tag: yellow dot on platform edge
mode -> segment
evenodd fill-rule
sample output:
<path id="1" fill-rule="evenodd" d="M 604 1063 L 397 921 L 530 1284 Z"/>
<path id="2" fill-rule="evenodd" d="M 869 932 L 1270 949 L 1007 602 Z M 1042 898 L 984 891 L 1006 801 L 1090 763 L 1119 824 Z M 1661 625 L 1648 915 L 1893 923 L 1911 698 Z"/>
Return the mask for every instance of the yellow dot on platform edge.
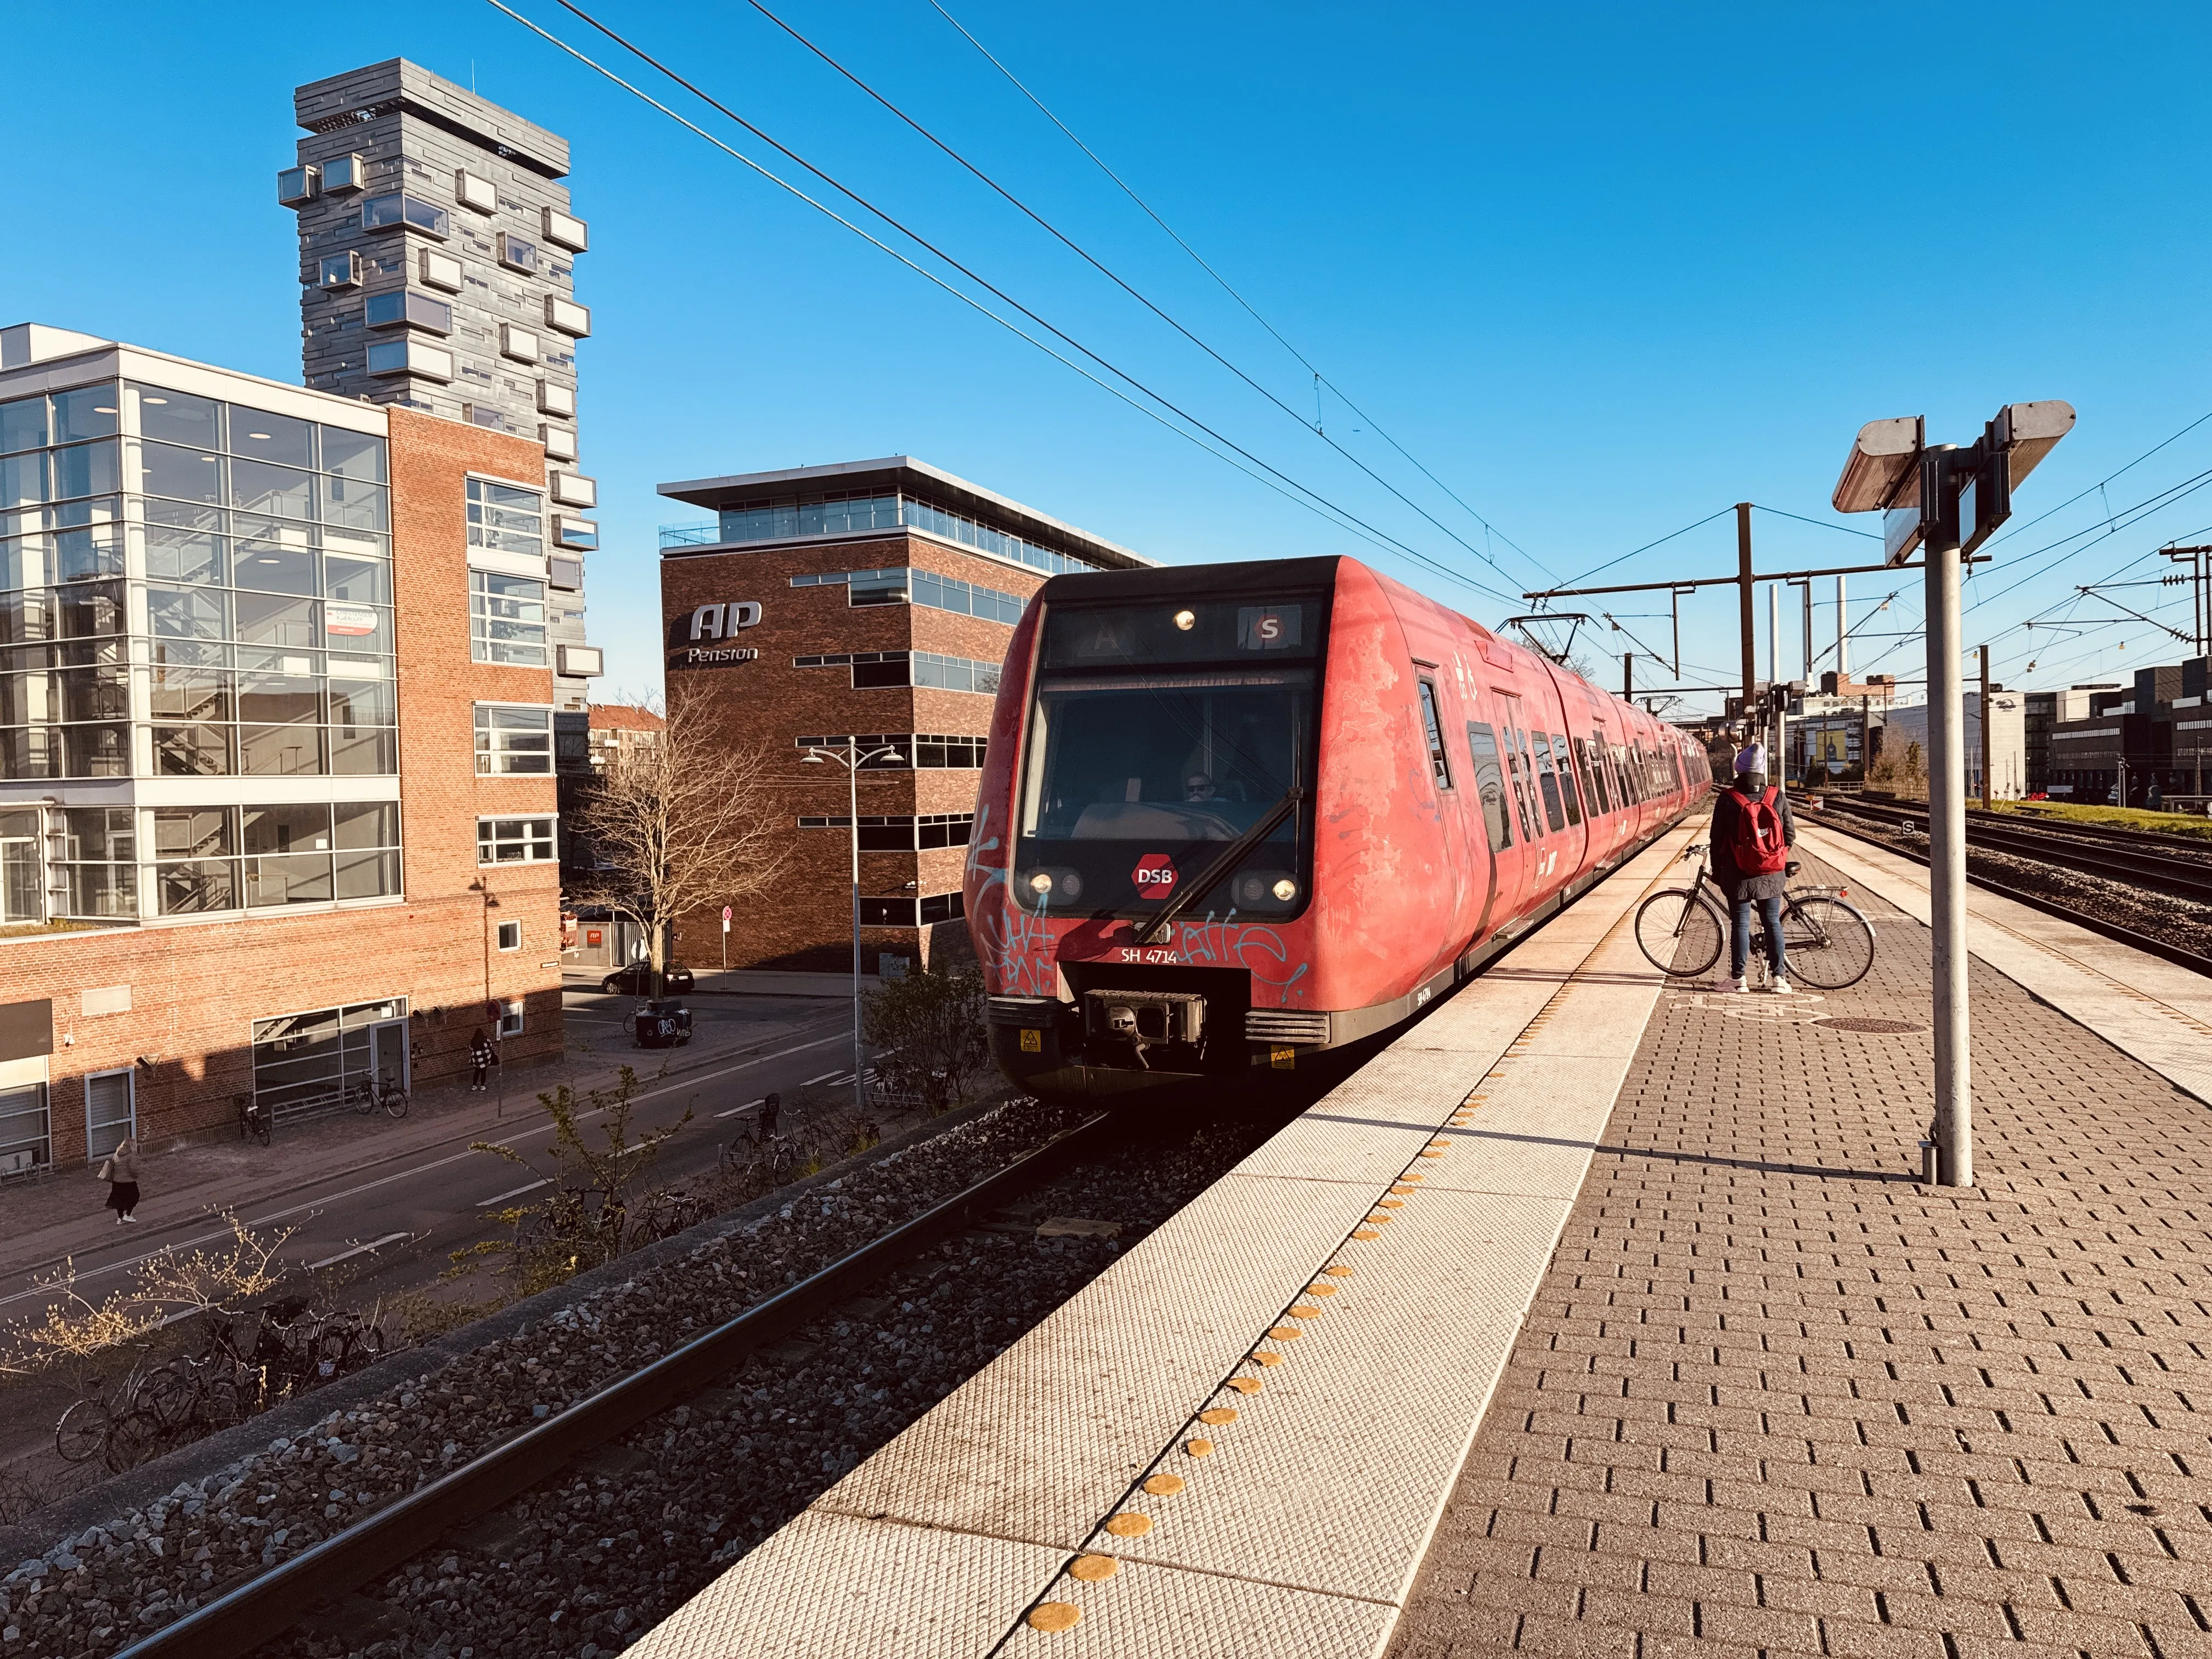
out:
<path id="1" fill-rule="evenodd" d="M 1200 1458 L 1210 1455 L 1214 1449 L 1213 1442 L 1201 1437 L 1186 1441 L 1183 1449 L 1188 1455 L 1194 1458 Z"/>
<path id="2" fill-rule="evenodd" d="M 1352 1267 L 1340 1264 L 1331 1264 L 1322 1270 L 1327 1274 L 1336 1277 L 1352 1276 L 1354 1270 Z"/>
<path id="3" fill-rule="evenodd" d="M 1419 1171 L 1401 1174 L 1399 1179 L 1401 1182 L 1417 1183 L 1425 1179 L 1425 1175 Z"/>
<path id="4" fill-rule="evenodd" d="M 1319 1317 L 1324 1310 L 1320 1306 L 1310 1304 L 1299 1304 L 1293 1307 L 1289 1310 L 1292 1317 L 1308 1319 Z"/>
<path id="5" fill-rule="evenodd" d="M 1032 1627 L 1042 1632 L 1055 1632 L 1070 1629 L 1081 1619 L 1080 1610 L 1071 1604 L 1061 1602 L 1044 1602 L 1032 1609 L 1027 1616 L 1026 1622 Z"/>
<path id="6" fill-rule="evenodd" d="M 1069 1567 L 1069 1576 L 1081 1582 L 1094 1583 L 1110 1578 L 1118 1571 L 1118 1562 L 1113 1558 L 1093 1554 L 1081 1557 Z"/>
<path id="7" fill-rule="evenodd" d="M 1255 1363 L 1264 1367 L 1271 1367 L 1282 1363 L 1282 1356 L 1270 1352 L 1257 1352 L 1249 1357 Z"/>
<path id="8" fill-rule="evenodd" d="M 1338 1293 L 1340 1287 L 1333 1284 L 1322 1283 L 1316 1283 L 1307 1286 L 1306 1294 L 1320 1297 L 1328 1297 Z"/>
<path id="9" fill-rule="evenodd" d="M 1443 1157 L 1444 1153 L 1443 1150 L 1438 1149 L 1427 1149 L 1420 1152 L 1419 1156 L 1425 1158 L 1436 1158 Z"/>
<path id="10" fill-rule="evenodd" d="M 1280 1341 L 1295 1340 L 1304 1334 L 1297 1328 L 1287 1326 L 1277 1326 L 1269 1329 L 1267 1334 L 1269 1338 Z"/>
<path id="11" fill-rule="evenodd" d="M 1381 1236 L 1379 1231 L 1370 1228 L 1361 1228 L 1353 1231 L 1351 1237 L 1356 1240 L 1369 1241 L 1378 1239 Z"/>
<path id="12" fill-rule="evenodd" d="M 1224 1407 L 1207 1409 L 1199 1413 L 1199 1420 L 1210 1425 L 1221 1425 L 1235 1421 L 1239 1414 L 1235 1408 Z"/>
<path id="13" fill-rule="evenodd" d="M 1178 1494 L 1183 1491 L 1186 1484 L 1182 1477 L 1170 1474 L 1160 1474 L 1147 1479 L 1143 1484 L 1143 1490 L 1152 1496 L 1171 1496 Z"/>
<path id="14" fill-rule="evenodd" d="M 1258 1392 L 1263 1385 L 1261 1379 L 1239 1376 L 1229 1380 L 1227 1386 L 1241 1394 L 1249 1395 Z"/>
<path id="15" fill-rule="evenodd" d="M 1133 1512 L 1122 1512 L 1115 1515 L 1108 1521 L 1105 1529 L 1111 1534 L 1122 1537 L 1139 1537 L 1146 1535 L 1152 1528 L 1153 1523 L 1150 1516 Z"/>

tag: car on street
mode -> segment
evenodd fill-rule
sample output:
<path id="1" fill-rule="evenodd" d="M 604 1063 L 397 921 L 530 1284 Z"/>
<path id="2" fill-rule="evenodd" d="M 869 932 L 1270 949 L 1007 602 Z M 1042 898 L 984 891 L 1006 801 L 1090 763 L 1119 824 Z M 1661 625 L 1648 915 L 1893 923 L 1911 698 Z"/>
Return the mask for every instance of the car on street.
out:
<path id="1" fill-rule="evenodd" d="M 635 962 L 605 976 L 601 985 L 601 991 L 651 997 L 654 990 L 652 969 L 648 963 Z M 663 995 L 679 995 L 694 990 L 694 975 L 687 967 L 673 963 L 667 964 L 663 975 Z"/>

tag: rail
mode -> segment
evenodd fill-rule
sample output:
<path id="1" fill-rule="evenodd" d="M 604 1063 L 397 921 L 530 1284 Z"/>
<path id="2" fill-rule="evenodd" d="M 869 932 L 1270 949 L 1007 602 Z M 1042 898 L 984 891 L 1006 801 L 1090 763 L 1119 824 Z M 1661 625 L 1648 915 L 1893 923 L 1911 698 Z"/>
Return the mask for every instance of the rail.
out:
<path id="1" fill-rule="evenodd" d="M 316 1544 L 121 1650 L 116 1659 L 232 1659 L 279 1634 L 314 1607 L 422 1553 L 444 1534 L 539 1484 L 602 1443 L 699 1394 L 754 1353 L 961 1229 L 973 1213 L 999 1208 L 1024 1189 L 1051 1178 L 1108 1142 L 1111 1115 L 1101 1114 L 759 1304 Z"/>
<path id="2" fill-rule="evenodd" d="M 1969 872 L 1969 883 L 2028 907 L 2212 978 L 2212 958 L 2107 921 L 2091 913 L 2065 906 L 2043 896 Z M 1840 820 L 1836 808 L 1827 807 L 1815 811 L 1802 805 L 1796 809 L 1818 823 L 1822 828 L 1874 845 L 1895 856 L 1929 868 L 1929 860 Z"/>
<path id="3" fill-rule="evenodd" d="M 2192 858 L 2124 845 L 2101 837 L 2089 840 L 2071 836 L 2070 829 L 2044 823 L 2027 824 L 2001 814 L 1970 812 L 1967 817 L 1968 846 L 2028 858 L 2201 903 L 2212 904 L 2212 866 L 2202 857 Z M 1925 827 L 1926 811 L 1854 799 L 1833 800 L 1831 809 L 1896 823 Z M 2212 853 L 2212 842 L 2200 844 L 2205 853 Z"/>

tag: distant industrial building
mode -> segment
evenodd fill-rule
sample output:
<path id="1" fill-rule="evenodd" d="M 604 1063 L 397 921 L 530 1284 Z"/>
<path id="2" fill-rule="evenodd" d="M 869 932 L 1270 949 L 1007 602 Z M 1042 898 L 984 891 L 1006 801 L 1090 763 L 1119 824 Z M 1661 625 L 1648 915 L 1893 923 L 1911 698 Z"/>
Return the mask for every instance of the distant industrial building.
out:
<path id="1" fill-rule="evenodd" d="M 2026 731 L 2027 694 L 1992 686 L 1989 702 L 1989 796 L 1999 799 L 2018 799 L 2028 793 Z M 1891 708 L 1884 718 L 1875 746 L 1876 757 L 1905 754 L 1917 744 L 1924 768 L 1928 748 L 1928 704 Z M 1980 692 L 1977 690 L 1966 692 L 1961 698 L 1963 764 L 1966 796 L 1978 799 L 1983 794 L 1983 710 Z"/>
<path id="2" fill-rule="evenodd" d="M 2200 656 L 2176 664 L 2137 670 L 2131 685 L 2077 687 L 2065 693 L 2042 694 L 2053 698 L 2046 793 L 2053 797 L 2101 804 L 2112 799 L 2142 805 L 2154 787 L 2162 804 L 2204 800 L 2208 773 L 2212 773 L 2212 708 L 2207 705 L 2208 658 Z"/>

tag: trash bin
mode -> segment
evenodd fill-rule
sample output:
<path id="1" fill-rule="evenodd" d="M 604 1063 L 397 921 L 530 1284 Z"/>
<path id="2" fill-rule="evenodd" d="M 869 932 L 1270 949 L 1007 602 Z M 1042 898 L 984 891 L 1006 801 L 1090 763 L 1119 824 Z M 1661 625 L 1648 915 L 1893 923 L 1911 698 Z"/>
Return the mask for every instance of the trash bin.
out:
<path id="1" fill-rule="evenodd" d="M 692 1035 L 693 1014 L 679 1002 L 666 1000 L 647 1001 L 633 1016 L 635 1040 L 640 1048 L 671 1048 L 688 1043 Z"/>

